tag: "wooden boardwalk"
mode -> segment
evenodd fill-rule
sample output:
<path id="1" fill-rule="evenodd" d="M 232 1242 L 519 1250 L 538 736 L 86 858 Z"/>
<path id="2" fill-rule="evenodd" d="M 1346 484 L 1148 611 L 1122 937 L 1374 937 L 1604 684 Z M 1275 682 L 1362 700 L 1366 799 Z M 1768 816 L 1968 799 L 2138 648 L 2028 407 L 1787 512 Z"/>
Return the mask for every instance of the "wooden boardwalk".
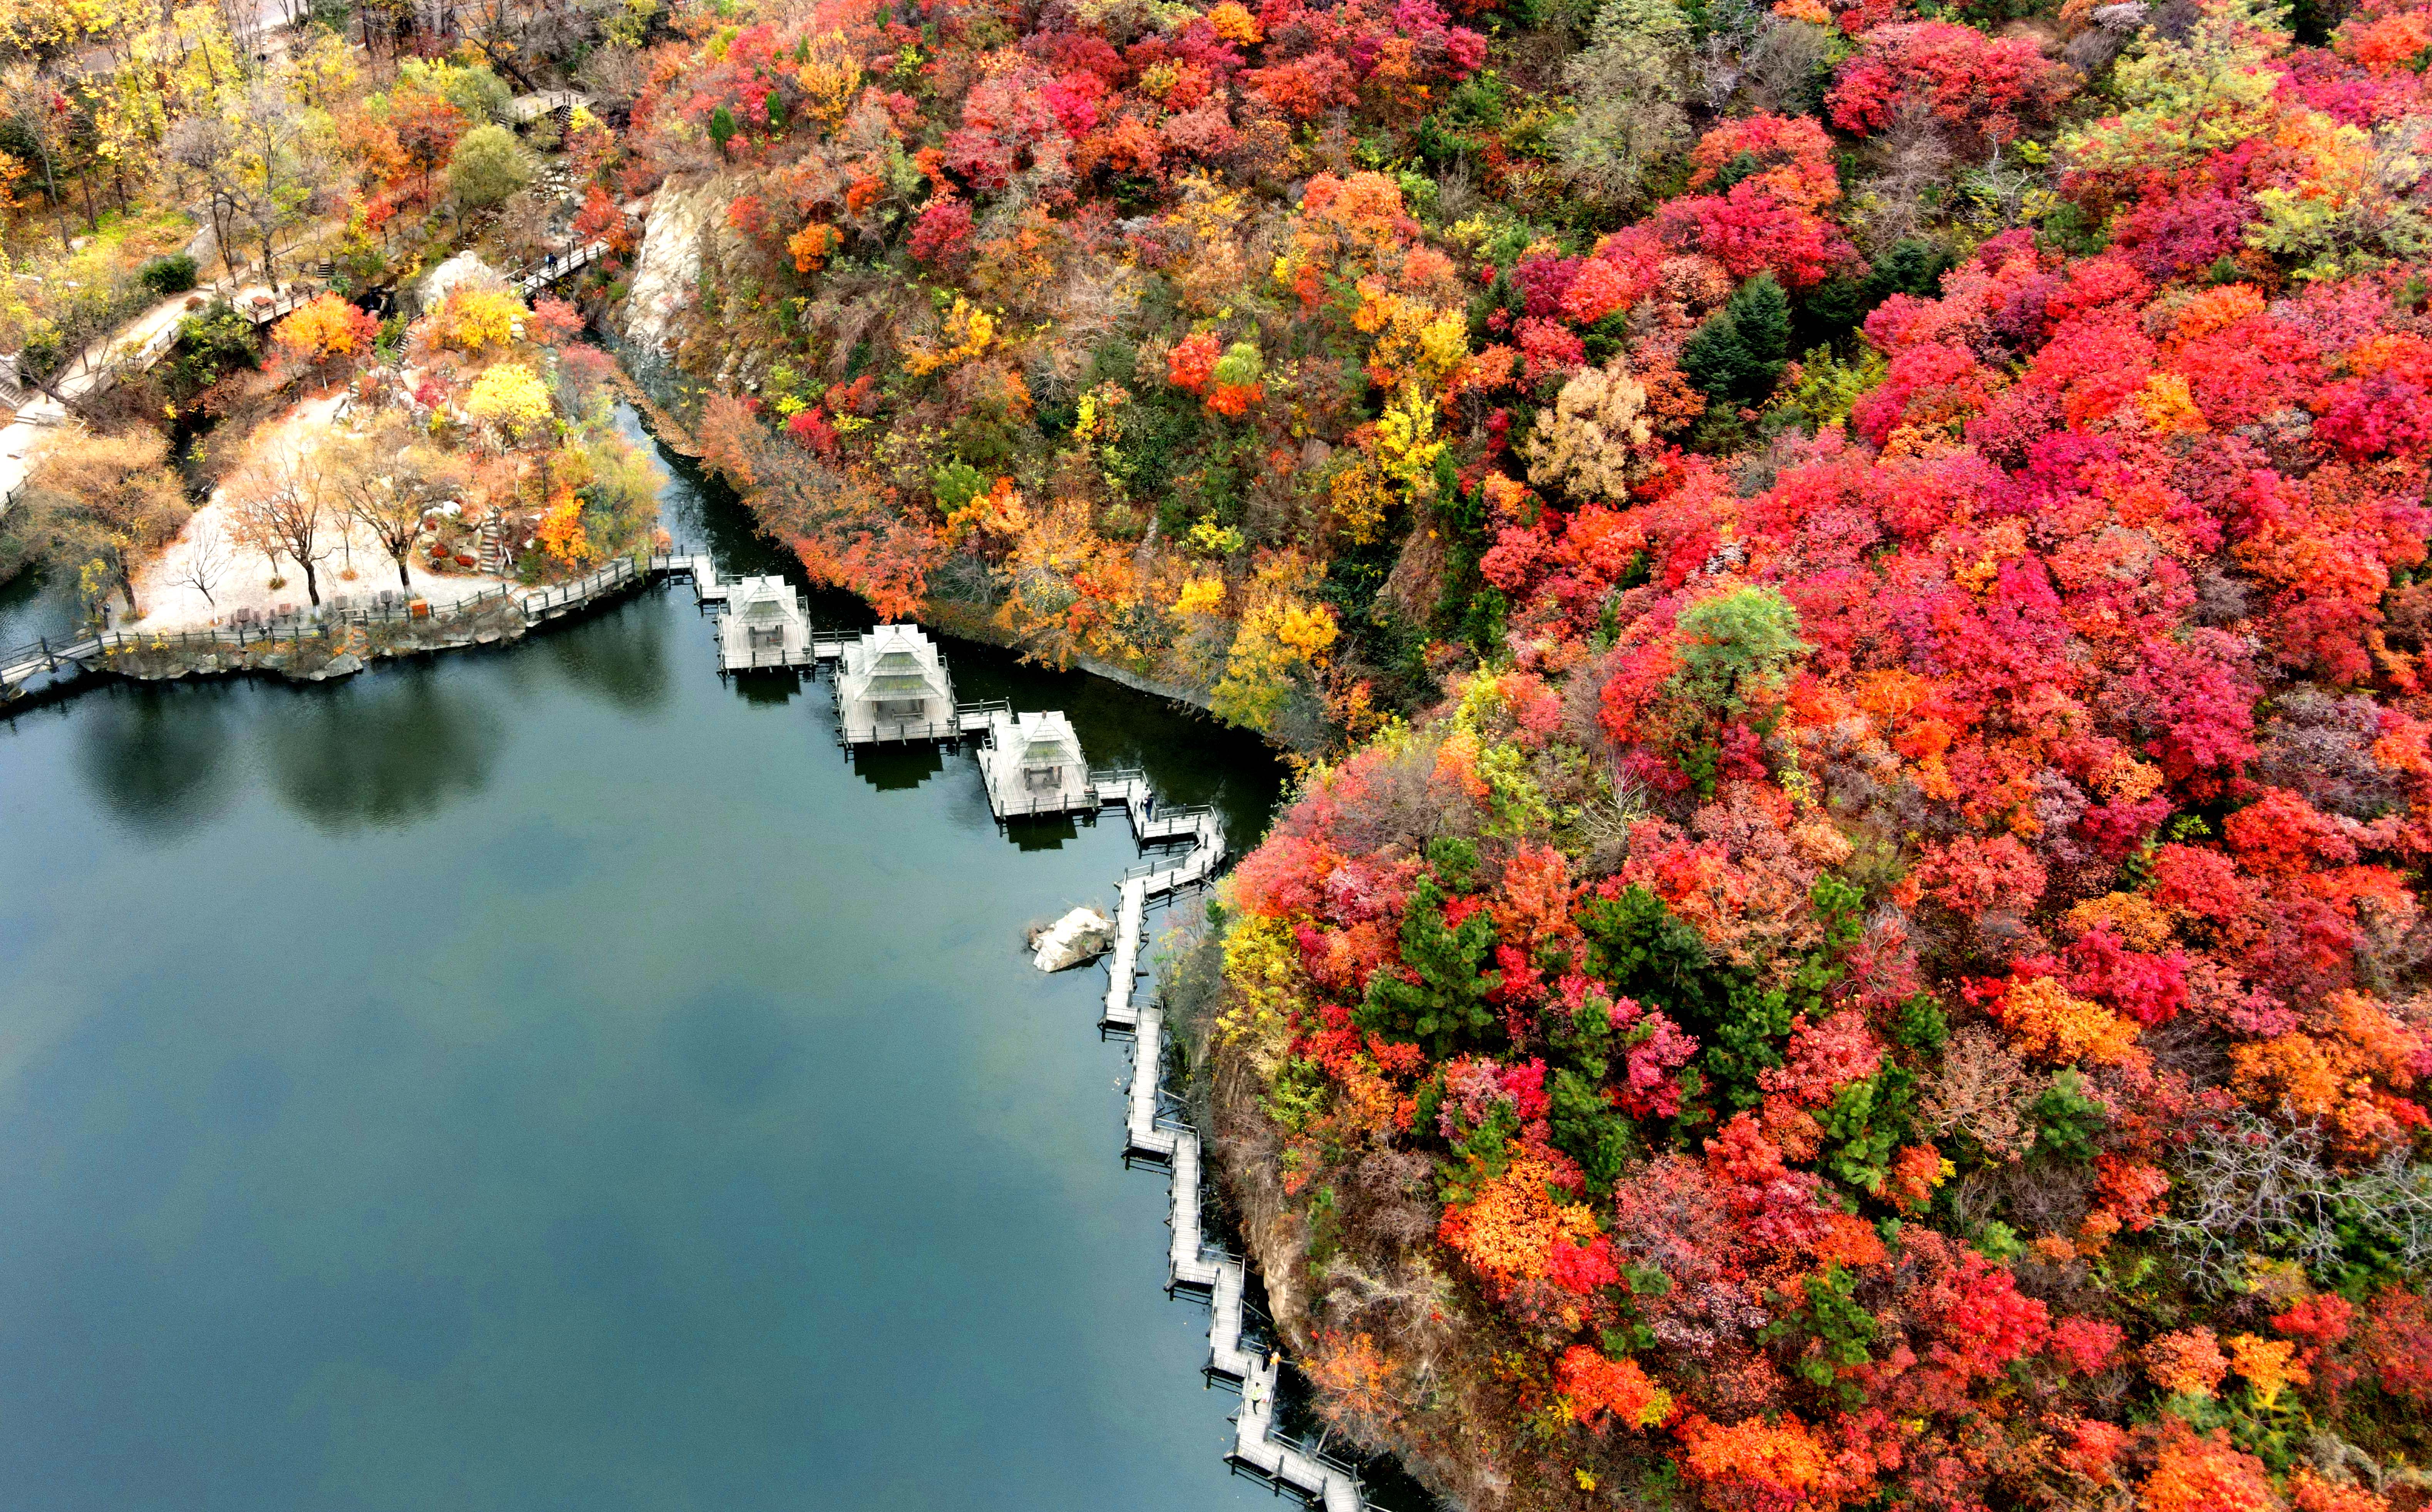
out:
<path id="1" fill-rule="evenodd" d="M 551 254 L 514 282 L 514 287 L 518 295 L 528 299 L 540 290 L 597 262 L 608 252 L 610 245 L 602 238 L 560 254 Z"/>
<path id="2" fill-rule="evenodd" d="M 1133 1073 L 1125 1103 L 1124 1154 L 1164 1164 L 1172 1171 L 1168 1286 L 1204 1293 L 1210 1303 L 1210 1365 L 1212 1372 L 1241 1385 L 1243 1404 L 1236 1415 L 1231 1464 L 1330 1512 L 1360 1512 L 1365 1505 L 1355 1469 L 1273 1434 L 1279 1358 L 1246 1348 L 1243 1338 L 1246 1275 L 1243 1262 L 1208 1238 L 1202 1219 L 1203 1144 L 1199 1133 L 1179 1118 L 1160 1112 L 1164 1013 L 1160 1003 L 1137 996 L 1149 903 L 1210 878 L 1226 854 L 1223 825 L 1212 810 L 1204 807 L 1159 809 L 1141 773 L 1124 771 L 1092 774 L 1093 794 L 1102 805 L 1122 805 L 1141 843 L 1190 842 L 1182 858 L 1136 867 L 1123 880 L 1103 1022 L 1133 1035 Z"/>

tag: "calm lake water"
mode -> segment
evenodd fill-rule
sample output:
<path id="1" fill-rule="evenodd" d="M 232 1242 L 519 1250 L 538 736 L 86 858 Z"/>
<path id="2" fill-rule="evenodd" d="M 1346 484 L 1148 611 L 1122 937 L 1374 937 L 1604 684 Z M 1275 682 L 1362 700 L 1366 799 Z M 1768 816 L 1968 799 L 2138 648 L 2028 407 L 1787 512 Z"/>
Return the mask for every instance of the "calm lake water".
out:
<path id="1" fill-rule="evenodd" d="M 894 753 L 852 765 L 836 746 L 824 685 L 718 680 L 706 624 L 680 586 L 495 653 L 457 654 L 312 689 L 255 682 L 110 688 L 0 722 L 0 1479 L 15 1512 L 431 1509 L 1210 1508 L 1274 1504 L 1223 1467 L 1231 1399 L 1203 1388 L 1206 1311 L 1161 1295 L 1166 1181 L 1118 1163 L 1123 1051 L 1094 1034 L 1102 974 L 1038 975 L 1020 950 L 1024 924 L 1111 894 L 1135 850 L 1122 820 L 998 831 L 968 756 Z M 1238 846 L 1263 829 L 1281 773 L 1258 745 L 1147 697 L 955 645 L 957 693 L 1070 711 L 1094 764 L 1140 764 L 1168 800 L 1220 803 Z M 679 480 L 668 492 L 676 533 L 756 569 L 735 525 Z"/>

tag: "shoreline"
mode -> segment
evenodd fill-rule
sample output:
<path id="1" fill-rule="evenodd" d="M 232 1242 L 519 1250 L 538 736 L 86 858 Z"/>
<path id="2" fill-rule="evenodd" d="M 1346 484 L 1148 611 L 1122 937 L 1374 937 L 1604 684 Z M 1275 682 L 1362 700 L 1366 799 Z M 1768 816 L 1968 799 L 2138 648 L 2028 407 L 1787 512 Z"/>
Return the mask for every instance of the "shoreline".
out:
<path id="1" fill-rule="evenodd" d="M 141 626 L 100 633 L 104 639 L 141 648 L 100 657 L 102 664 L 16 684 L 0 696 L 0 720 L 33 703 L 71 696 L 108 675 L 137 681 L 172 681 L 198 675 L 275 674 L 301 683 L 351 675 L 379 660 L 515 641 L 540 625 L 522 622 L 519 615 L 480 615 L 492 590 L 513 604 L 519 590 L 504 585 L 445 606 L 434 603 L 424 624 L 434 627 L 472 618 L 482 620 L 462 635 L 364 637 L 352 645 L 340 630 L 357 611 L 295 617 L 283 626 L 264 627 L 258 639 L 224 626 L 152 632 Z M 1160 682 L 1084 654 L 1056 656 L 1019 646 L 979 607 L 934 598 L 924 602 L 918 623 L 950 636 L 1012 652 L 1027 661 L 1082 672 L 1205 713 L 1211 712 L 1208 693 Z M 696 463 L 701 453 L 688 428 L 650 397 L 614 348 L 606 348 L 615 359 L 609 382 L 633 409 L 653 444 Z M 251 646 L 292 642 L 289 653 L 251 653 Z M 355 665 L 331 668 L 349 654 Z M 566 612 L 588 610 L 590 601 Z M 749 502 L 735 500 L 749 515 Z"/>

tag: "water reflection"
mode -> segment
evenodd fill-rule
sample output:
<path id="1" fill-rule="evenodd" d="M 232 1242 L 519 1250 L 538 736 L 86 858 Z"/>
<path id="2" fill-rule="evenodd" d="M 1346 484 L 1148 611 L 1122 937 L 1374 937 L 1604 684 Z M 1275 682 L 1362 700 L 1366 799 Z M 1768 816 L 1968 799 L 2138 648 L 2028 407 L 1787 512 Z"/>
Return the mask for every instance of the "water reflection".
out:
<path id="1" fill-rule="evenodd" d="M 47 636 L 56 641 L 73 636 L 83 615 L 74 575 L 51 571 L 38 563 L 0 583 L 0 648 L 13 648 Z"/>
<path id="2" fill-rule="evenodd" d="M 1078 822 L 1070 815 L 1056 817 L 1024 817 L 1006 821 L 1004 830 L 1019 850 L 1026 852 L 1055 851 L 1078 837 Z"/>
<path id="3" fill-rule="evenodd" d="M 216 817 L 229 802 L 234 787 L 226 760 L 229 739 L 226 699 L 215 690 L 177 685 L 113 684 L 84 695 L 94 706 L 84 715 L 78 767 L 89 788 L 120 818 L 151 834 L 168 836 L 190 831 Z"/>
<path id="4" fill-rule="evenodd" d="M 550 649 L 552 664 L 570 685 L 600 696 L 613 707 L 637 713 L 655 711 L 667 703 L 671 686 L 667 645 L 667 619 L 663 615 L 611 612 L 581 635 L 553 635 L 541 637 Z"/>
<path id="5" fill-rule="evenodd" d="M 854 750 L 851 758 L 853 769 L 871 787 L 882 791 L 913 790 L 944 770 L 944 752 L 934 744 L 865 746 Z"/>
<path id="6" fill-rule="evenodd" d="M 726 680 L 745 703 L 757 705 L 781 705 L 793 701 L 802 691 L 803 677 L 799 671 L 769 669 L 734 674 Z"/>
<path id="7" fill-rule="evenodd" d="M 344 832 L 367 825 L 387 827 L 434 816 L 449 804 L 484 788 L 504 739 L 505 722 L 485 699 L 432 664 L 420 663 L 359 677 L 341 688 L 299 688 L 284 693 L 297 705 L 287 718 L 262 722 L 261 737 L 276 790 L 294 809 L 324 831 Z"/>

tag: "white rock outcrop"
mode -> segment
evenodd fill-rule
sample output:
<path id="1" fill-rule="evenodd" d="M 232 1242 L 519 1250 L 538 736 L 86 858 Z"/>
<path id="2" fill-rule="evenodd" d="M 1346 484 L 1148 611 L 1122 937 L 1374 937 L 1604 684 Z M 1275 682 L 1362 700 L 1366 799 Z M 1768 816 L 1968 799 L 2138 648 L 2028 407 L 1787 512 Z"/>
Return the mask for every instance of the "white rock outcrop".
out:
<path id="1" fill-rule="evenodd" d="M 1033 938 L 1034 964 L 1043 972 L 1057 972 L 1090 960 L 1111 948 L 1116 927 L 1113 922 L 1096 909 L 1077 907 Z"/>
<path id="2" fill-rule="evenodd" d="M 414 292 L 420 309 L 428 311 L 436 307 L 448 290 L 466 282 L 478 287 L 503 284 L 503 275 L 490 265 L 475 251 L 468 249 L 444 261 L 424 277 Z"/>
<path id="3" fill-rule="evenodd" d="M 716 229 L 734 186 L 718 177 L 689 185 L 663 184 L 652 200 L 624 312 L 625 335 L 636 351 L 655 356 L 666 353 L 678 315 L 691 301 L 700 282 L 708 236 Z"/>

